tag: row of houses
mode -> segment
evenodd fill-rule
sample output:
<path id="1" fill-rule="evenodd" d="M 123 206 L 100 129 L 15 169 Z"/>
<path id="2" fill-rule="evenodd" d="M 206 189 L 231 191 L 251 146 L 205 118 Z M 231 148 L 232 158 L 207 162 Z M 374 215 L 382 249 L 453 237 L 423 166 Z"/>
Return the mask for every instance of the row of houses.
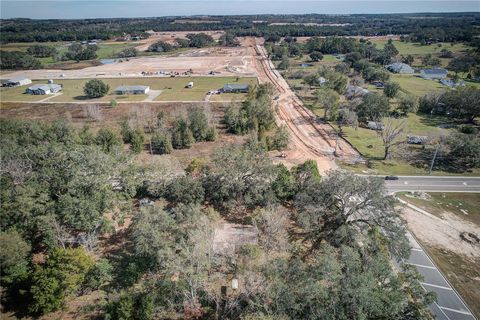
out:
<path id="1" fill-rule="evenodd" d="M 129 85 L 125 86 L 120 86 L 114 89 L 114 93 L 118 95 L 137 94 L 146 94 L 150 91 L 150 87 L 141 85 Z M 248 93 L 249 89 L 249 85 L 245 84 L 225 84 L 223 88 L 217 91 L 220 91 L 226 93 Z M 195 83 L 189 82 L 184 88 L 193 88 Z"/>
<path id="2" fill-rule="evenodd" d="M 447 77 L 448 71 L 442 68 L 432 68 L 430 69 L 421 69 L 419 73 L 420 77 L 427 79 L 444 79 Z M 395 62 L 386 66 L 386 69 L 393 73 L 404 74 L 412 74 L 416 72 L 412 67 L 407 64 L 399 62 Z"/>

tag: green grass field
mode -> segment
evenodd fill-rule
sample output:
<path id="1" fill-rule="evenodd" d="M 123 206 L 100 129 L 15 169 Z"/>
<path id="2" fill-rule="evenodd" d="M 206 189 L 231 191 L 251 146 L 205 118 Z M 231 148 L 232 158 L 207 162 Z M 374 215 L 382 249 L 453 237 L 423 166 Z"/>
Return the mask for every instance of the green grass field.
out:
<path id="1" fill-rule="evenodd" d="M 199 101 L 204 99 L 207 91 L 221 88 L 225 83 L 236 83 L 236 77 L 177 77 L 175 78 L 120 78 L 100 79 L 110 86 L 110 91 L 108 95 L 98 99 L 89 99 L 84 96 L 83 89 L 84 85 L 90 79 L 61 80 L 57 80 L 56 83 L 63 84 L 63 94 L 52 98 L 48 101 L 55 102 L 78 102 L 82 101 L 103 102 L 115 99 L 118 101 L 143 101 L 148 95 L 132 95 L 118 96 L 112 93 L 115 88 L 122 85 L 148 85 L 153 90 L 161 90 L 162 92 L 154 101 Z M 0 97 L 1 101 L 39 101 L 49 96 L 37 96 L 24 93 L 28 86 L 11 88 L 0 88 Z M 246 94 L 223 94 L 215 97 L 216 100 L 243 100 Z M 238 82 L 253 85 L 257 84 L 257 79 L 251 77 L 247 78 L 240 78 Z M 194 88 L 190 89 L 183 88 L 190 81 L 194 82 Z M 35 80 L 32 84 L 46 83 L 46 80 Z"/>
<path id="2" fill-rule="evenodd" d="M 452 45 L 451 43 L 442 43 L 427 45 L 423 45 L 423 46 L 418 43 L 407 42 L 395 41 L 394 39 L 393 43 L 401 55 L 409 55 L 407 54 L 416 55 L 422 55 L 440 53 L 441 50 L 445 48 L 446 49 L 453 52 L 461 52 L 466 50 L 470 47 L 464 45 L 460 43 L 456 43 Z M 382 49 L 385 44 L 388 40 L 371 40 L 378 48 Z"/>

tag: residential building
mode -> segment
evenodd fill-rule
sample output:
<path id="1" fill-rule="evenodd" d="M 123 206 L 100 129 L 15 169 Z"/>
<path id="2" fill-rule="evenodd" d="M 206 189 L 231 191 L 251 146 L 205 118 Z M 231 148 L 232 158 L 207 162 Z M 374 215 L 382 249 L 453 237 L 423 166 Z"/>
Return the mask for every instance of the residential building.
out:
<path id="1" fill-rule="evenodd" d="M 149 86 L 137 85 L 129 85 L 125 86 L 121 86 L 117 87 L 114 91 L 114 93 L 118 95 L 135 94 L 146 94 L 150 91 L 150 87 Z"/>
<path id="2" fill-rule="evenodd" d="M 433 68 L 431 69 L 422 69 L 420 72 L 420 77 L 424 78 L 425 79 L 443 79 L 447 77 L 448 72 L 446 69 L 440 68 Z"/>
<path id="3" fill-rule="evenodd" d="M 352 99 L 362 97 L 366 94 L 370 92 L 370 91 L 361 87 L 357 86 L 349 85 L 346 90 L 345 95 L 348 99 Z"/>
<path id="4" fill-rule="evenodd" d="M 442 83 L 442 84 L 452 88 L 461 87 L 466 86 L 465 81 L 462 80 L 460 81 L 455 82 L 451 79 L 442 79 L 441 78 L 440 83 Z"/>
<path id="5" fill-rule="evenodd" d="M 30 94 L 37 95 L 45 95 L 57 93 L 61 91 L 62 91 L 63 87 L 59 84 L 55 84 L 51 83 L 52 84 L 36 84 L 27 88 L 26 92 Z"/>
<path id="6" fill-rule="evenodd" d="M 27 85 L 32 83 L 33 82 L 29 79 L 24 77 L 13 77 L 15 78 L 7 79 L 4 83 L 3 81 L 2 86 L 9 87 L 13 87 Z"/>
<path id="7" fill-rule="evenodd" d="M 391 64 L 386 66 L 386 69 L 390 71 L 390 72 L 402 74 L 412 74 L 414 73 L 414 69 L 410 66 L 408 64 L 397 62 Z"/>
<path id="8" fill-rule="evenodd" d="M 228 93 L 247 93 L 249 90 L 249 85 L 245 84 L 225 84 L 223 88 L 223 92 Z"/>

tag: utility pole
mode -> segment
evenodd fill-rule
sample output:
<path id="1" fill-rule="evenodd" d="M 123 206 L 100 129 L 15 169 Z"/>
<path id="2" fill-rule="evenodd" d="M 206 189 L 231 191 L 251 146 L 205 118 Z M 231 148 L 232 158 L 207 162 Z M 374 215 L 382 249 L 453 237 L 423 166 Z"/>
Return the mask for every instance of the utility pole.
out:
<path id="1" fill-rule="evenodd" d="M 440 144 L 437 144 L 437 148 L 436 146 L 435 152 L 430 165 L 429 174 L 430 175 L 432 171 L 437 154 L 440 147 Z"/>

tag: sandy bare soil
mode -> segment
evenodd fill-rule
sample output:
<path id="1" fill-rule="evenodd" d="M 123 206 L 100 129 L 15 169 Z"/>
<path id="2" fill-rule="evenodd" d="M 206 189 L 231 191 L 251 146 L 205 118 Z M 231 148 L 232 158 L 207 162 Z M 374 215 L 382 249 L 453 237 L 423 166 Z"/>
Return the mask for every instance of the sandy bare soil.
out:
<path id="1" fill-rule="evenodd" d="M 49 69 L 19 71 L 2 74 L 2 78 L 9 78 L 18 76 L 22 76 L 34 79 L 68 79 L 91 78 L 134 77 L 142 76 L 142 72 L 154 73 L 163 71 L 171 73 L 175 72 L 182 73 L 192 69 L 192 76 L 204 76 L 209 75 L 211 71 L 215 71 L 217 76 L 256 76 L 256 72 L 252 56 L 248 48 L 238 47 L 234 48 L 218 47 L 197 49 L 187 51 L 171 56 L 157 56 L 132 58 L 127 61 L 97 66 L 89 67 L 78 70 L 47 70 Z M 158 77 L 163 75 L 154 75 Z"/>
<path id="2" fill-rule="evenodd" d="M 238 250 L 241 245 L 250 243 L 252 244 L 256 244 L 258 240 L 257 237 L 257 233 L 256 228 L 252 226 L 232 223 L 221 221 L 215 229 L 214 241 L 213 244 L 213 249 L 215 253 L 220 255 L 231 256 Z"/>
<path id="3" fill-rule="evenodd" d="M 197 33 L 204 33 L 211 36 L 214 40 L 218 40 L 224 33 L 223 31 L 181 31 L 175 32 L 156 32 L 146 39 L 140 40 L 138 41 L 139 45 L 134 48 L 140 51 L 146 51 L 150 45 L 156 42 L 161 41 L 173 44 L 175 43 L 175 39 L 179 38 L 184 40 L 188 34 Z"/>
<path id="4" fill-rule="evenodd" d="M 334 161 L 335 155 L 344 160 L 353 162 L 360 158 L 357 152 L 344 140 L 338 137 L 333 128 L 329 125 L 325 123 L 318 123 L 314 114 L 304 106 L 302 102 L 291 89 L 283 77 L 275 70 L 272 62 L 267 58 L 267 54 L 264 47 L 259 39 L 247 37 L 239 39 L 243 46 L 247 46 L 254 52 L 258 78 L 260 83 L 271 83 L 275 88 L 277 92 L 277 96 L 275 99 L 275 105 L 277 108 L 277 115 L 276 120 L 278 125 L 284 125 L 290 130 L 290 150 L 285 153 L 285 158 L 279 158 L 277 162 L 283 162 L 288 166 L 295 165 L 309 159 L 315 160 L 321 172 L 338 168 Z"/>
<path id="5" fill-rule="evenodd" d="M 413 209 L 406 207 L 403 212 L 409 228 L 421 242 L 427 243 L 433 246 L 443 248 L 449 250 L 458 254 L 462 254 L 468 257 L 480 258 L 480 246 L 469 243 L 461 239 L 460 234 L 463 232 L 469 232 L 480 236 L 480 228 L 471 223 L 460 218 L 451 213 L 447 212 L 443 213 L 443 219 L 435 216 L 423 214 Z"/>

